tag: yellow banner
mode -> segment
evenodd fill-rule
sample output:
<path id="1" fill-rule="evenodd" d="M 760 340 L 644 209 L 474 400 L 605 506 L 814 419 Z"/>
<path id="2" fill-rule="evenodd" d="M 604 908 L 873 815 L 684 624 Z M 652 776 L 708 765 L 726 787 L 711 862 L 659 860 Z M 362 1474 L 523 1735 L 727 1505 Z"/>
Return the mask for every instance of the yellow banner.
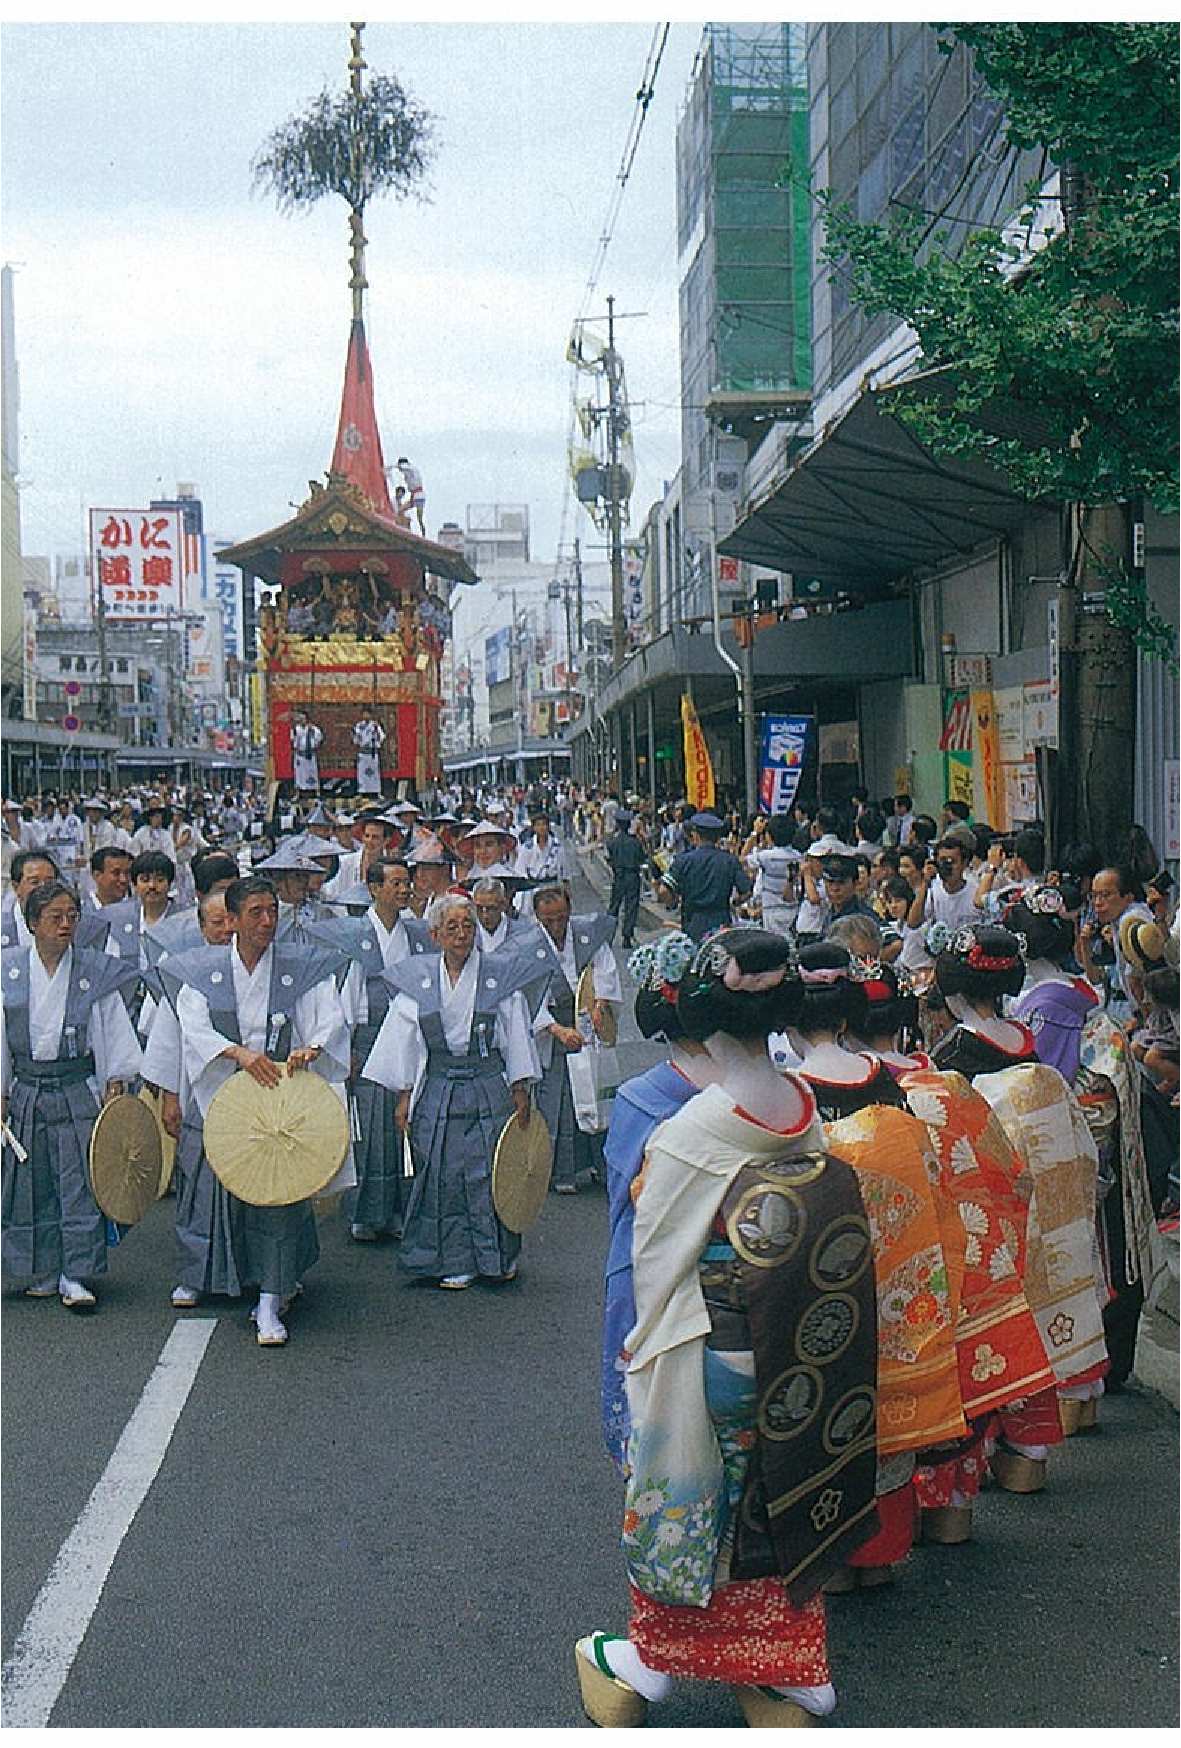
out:
<path id="1" fill-rule="evenodd" d="M 982 818 L 996 830 L 1008 829 L 999 750 L 999 727 L 991 690 L 974 690 L 971 694 L 974 760 L 977 792 L 972 798 L 975 818 Z"/>
<path id="2" fill-rule="evenodd" d="M 249 689 L 251 724 L 251 740 L 257 747 L 265 742 L 264 697 L 264 687 L 263 676 L 256 672 L 249 676 Z"/>
<path id="3" fill-rule="evenodd" d="M 681 699 L 685 776 L 685 791 L 688 802 L 698 811 L 712 808 L 715 803 L 715 785 L 709 749 L 692 700 L 684 694 Z"/>

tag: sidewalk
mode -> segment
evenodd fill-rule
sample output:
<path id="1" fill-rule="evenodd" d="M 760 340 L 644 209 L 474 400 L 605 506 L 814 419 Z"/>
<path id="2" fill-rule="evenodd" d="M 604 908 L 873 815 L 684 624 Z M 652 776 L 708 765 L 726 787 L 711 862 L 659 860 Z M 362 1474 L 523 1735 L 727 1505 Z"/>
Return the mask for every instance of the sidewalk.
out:
<path id="1" fill-rule="evenodd" d="M 602 848 L 577 847 L 575 851 L 584 877 L 593 889 L 604 909 L 609 901 L 612 881 Z M 641 900 L 637 918 L 640 928 L 659 935 L 676 923 L 677 913 L 673 910 L 664 910 L 657 905 Z"/>

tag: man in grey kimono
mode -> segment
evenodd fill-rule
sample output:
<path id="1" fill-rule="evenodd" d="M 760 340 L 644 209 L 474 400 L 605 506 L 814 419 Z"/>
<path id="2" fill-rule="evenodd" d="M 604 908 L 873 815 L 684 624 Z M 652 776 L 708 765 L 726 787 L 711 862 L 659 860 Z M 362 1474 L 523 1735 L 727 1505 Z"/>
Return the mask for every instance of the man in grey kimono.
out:
<path id="1" fill-rule="evenodd" d="M 383 1235 L 400 1236 L 402 1224 L 404 1139 L 395 1122 L 395 1095 L 388 1089 L 362 1077 L 362 1069 L 384 1021 L 393 992 L 382 973 L 415 952 L 430 951 L 434 945 L 424 925 L 407 910 L 411 887 L 411 873 L 402 860 L 392 857 L 370 864 L 366 876 L 370 904 L 362 916 L 337 918 L 311 926 L 307 932 L 312 943 L 338 947 L 350 955 L 341 994 L 346 1016 L 352 1031 L 352 1063 L 348 1089 L 353 1104 L 357 1187 L 344 1196 L 344 1210 L 354 1242 L 373 1242 Z"/>
<path id="2" fill-rule="evenodd" d="M 310 1198 L 282 1207 L 259 1207 L 239 1201 L 218 1184 L 204 1154 L 203 1124 L 214 1094 L 234 1072 L 247 1072 L 263 1086 L 275 1087 L 283 1074 L 310 1069 L 327 1079 L 343 1102 L 349 1063 L 348 1029 L 336 985 L 340 954 L 277 940 L 278 900 L 273 884 L 255 875 L 229 886 L 224 901 L 235 926 L 233 943 L 164 959 L 158 971 L 173 1008 L 182 1045 L 180 1086 L 168 1086 L 167 1048 L 149 1052 L 149 1079 L 181 1096 L 186 1105 L 179 1152 L 182 1187 L 177 1201 L 178 1243 L 190 1240 L 191 1266 L 185 1264 L 179 1284 L 197 1295 L 210 1290 L 234 1294 L 256 1284 L 261 1294 L 253 1315 L 259 1346 L 279 1346 L 288 1339 L 280 1314 L 301 1289 L 303 1273 L 319 1258 L 316 1222 Z M 352 1186 L 352 1153 L 325 1192 Z"/>
<path id="3" fill-rule="evenodd" d="M 38 1298 L 57 1294 L 68 1309 L 93 1310 L 97 1299 L 86 1283 L 107 1273 L 106 1221 L 91 1192 L 87 1163 L 91 1133 L 102 1102 L 118 1094 L 140 1072 L 141 1054 L 120 992 L 138 979 L 138 963 L 73 945 L 79 912 L 78 895 L 62 881 L 49 881 L 28 894 L 25 912 L 32 945 L 5 949 L 2 959 L 3 1020 L 2 1082 L 3 1118 L 12 1128 L 4 1143 L 2 1175 L 2 1252 L 5 1274 L 26 1282 L 26 1293 Z"/>
<path id="4" fill-rule="evenodd" d="M 491 1165 L 498 1138 L 514 1110 L 523 1124 L 530 1122 L 530 1087 L 540 1075 L 520 983 L 522 967 L 513 955 L 479 953 L 475 908 L 465 895 L 446 893 L 432 901 L 426 920 L 439 952 L 409 956 L 384 973 L 395 994 L 362 1073 L 396 1095 L 395 1121 L 409 1135 L 415 1175 L 404 1218 L 399 1262 L 412 1277 L 435 1279 L 442 1288 L 463 1289 L 479 1277 L 499 1283 L 515 1279 L 521 1238 L 500 1223 L 491 1200 Z"/>
<path id="5" fill-rule="evenodd" d="M 578 980 L 590 965 L 597 995 L 591 1030 L 596 1037 L 602 1029 L 604 1004 L 623 1000 L 618 971 L 610 945 L 617 922 L 608 912 L 573 915 L 565 886 L 540 887 L 533 895 L 533 915 L 540 926 L 539 941 L 526 949 L 534 979 L 545 976 L 545 996 L 533 1019 L 543 1076 L 536 1100 L 554 1141 L 553 1189 L 558 1193 L 575 1194 L 580 1176 L 601 1171 L 602 1137 L 590 1113 L 597 1099 L 591 1055 L 593 1040 L 576 1026 L 575 1001 Z"/>

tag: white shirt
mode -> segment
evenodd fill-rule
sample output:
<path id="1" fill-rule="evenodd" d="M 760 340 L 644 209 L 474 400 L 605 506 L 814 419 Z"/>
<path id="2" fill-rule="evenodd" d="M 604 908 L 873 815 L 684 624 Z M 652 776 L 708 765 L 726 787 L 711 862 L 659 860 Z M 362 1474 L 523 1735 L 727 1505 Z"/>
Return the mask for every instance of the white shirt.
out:
<path id="1" fill-rule="evenodd" d="M 502 918 L 496 930 L 492 932 L 487 931 L 482 923 L 478 924 L 479 945 L 482 951 L 490 951 L 500 947 L 506 942 L 508 935 L 508 917 L 507 912 Z"/>
<path id="2" fill-rule="evenodd" d="M 974 903 L 976 882 L 969 878 L 957 893 L 949 893 L 943 884 L 941 877 L 937 876 L 929 888 L 923 915 L 925 922 L 940 921 L 953 930 L 961 926 L 979 923 L 980 915 Z"/>
<path id="3" fill-rule="evenodd" d="M 359 846 L 355 851 L 341 851 L 339 866 L 335 875 L 323 884 L 318 895 L 323 900 L 333 899 L 361 882 L 360 866 L 362 850 Z"/>
<path id="4" fill-rule="evenodd" d="M 73 948 L 66 951 L 53 974 L 49 973 L 35 948 L 29 953 L 29 1026 L 31 1054 L 35 1060 L 46 1061 L 55 1059 L 59 1054 L 73 959 Z"/>

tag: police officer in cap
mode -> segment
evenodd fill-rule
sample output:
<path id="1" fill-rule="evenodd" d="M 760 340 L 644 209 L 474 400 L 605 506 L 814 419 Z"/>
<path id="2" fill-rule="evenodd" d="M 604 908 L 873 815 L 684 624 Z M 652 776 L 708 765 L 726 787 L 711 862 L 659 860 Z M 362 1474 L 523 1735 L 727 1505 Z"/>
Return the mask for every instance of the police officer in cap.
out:
<path id="1" fill-rule="evenodd" d="M 689 822 L 694 847 L 675 856 L 661 884 L 670 899 L 680 903 L 682 927 L 691 938 L 698 941 L 717 928 L 728 926 L 731 920 L 731 900 L 734 895 L 745 897 L 751 892 L 751 883 L 737 858 L 719 848 L 719 841 L 725 830 L 722 820 L 713 812 L 699 812 Z"/>
<path id="2" fill-rule="evenodd" d="M 622 945 L 625 950 L 635 946 L 634 935 L 641 892 L 641 871 L 646 856 L 640 840 L 632 831 L 633 815 L 621 808 L 616 815 L 616 829 L 606 843 L 605 853 L 612 872 L 612 887 L 608 909 L 613 916 L 619 917 L 622 910 Z"/>

